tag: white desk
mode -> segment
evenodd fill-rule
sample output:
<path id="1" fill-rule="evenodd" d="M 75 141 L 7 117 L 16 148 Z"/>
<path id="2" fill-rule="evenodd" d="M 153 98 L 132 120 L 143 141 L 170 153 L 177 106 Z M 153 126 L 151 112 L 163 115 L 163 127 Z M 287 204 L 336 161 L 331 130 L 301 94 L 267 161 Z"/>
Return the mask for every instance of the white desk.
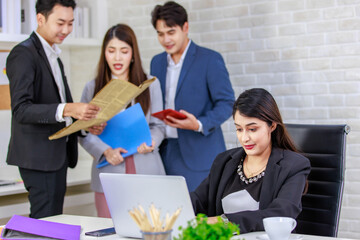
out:
<path id="1" fill-rule="evenodd" d="M 112 219 L 104 218 L 90 217 L 70 215 L 59 215 L 57 216 L 50 217 L 43 219 L 45 220 L 57 222 L 70 224 L 81 225 L 82 228 L 81 237 L 80 239 L 84 239 L 88 240 L 95 239 L 108 240 L 112 239 L 123 240 L 130 240 L 130 239 L 134 240 L 134 238 L 126 238 L 115 235 L 106 236 L 99 238 L 95 237 L 85 236 L 85 232 L 91 231 L 99 229 L 113 227 Z M 254 232 L 252 233 L 244 234 L 237 236 L 232 239 L 239 240 L 244 238 L 246 240 L 257 240 L 256 236 L 263 234 L 265 232 Z M 335 240 L 333 239 L 342 240 L 352 240 L 350 239 L 341 238 L 323 237 L 307 235 L 300 235 L 303 237 L 302 240 Z M 296 236 L 301 234 L 291 234 Z"/>
<path id="2" fill-rule="evenodd" d="M 82 230 L 80 239 L 98 239 L 105 240 L 114 239 L 123 240 L 130 239 L 135 240 L 132 238 L 123 238 L 117 235 L 114 235 L 104 236 L 100 238 L 88 236 L 85 236 L 85 232 L 92 231 L 100 229 L 113 227 L 113 224 L 112 219 L 108 218 L 89 217 L 85 216 L 67 215 L 62 214 L 64 215 L 59 215 L 45 218 L 42 220 L 45 220 L 68 224 L 81 225 Z"/>
<path id="3" fill-rule="evenodd" d="M 292 234 L 289 240 L 296 239 L 298 239 L 294 236 L 299 236 L 303 237 L 299 239 L 306 240 L 356 240 L 354 239 L 341 238 L 325 237 L 311 235 L 297 234 Z M 264 232 L 251 232 L 253 233 L 242 234 L 238 236 L 232 238 L 232 240 L 238 240 L 242 239 L 249 240 L 258 240 L 256 237 L 260 235 L 266 233 Z"/>

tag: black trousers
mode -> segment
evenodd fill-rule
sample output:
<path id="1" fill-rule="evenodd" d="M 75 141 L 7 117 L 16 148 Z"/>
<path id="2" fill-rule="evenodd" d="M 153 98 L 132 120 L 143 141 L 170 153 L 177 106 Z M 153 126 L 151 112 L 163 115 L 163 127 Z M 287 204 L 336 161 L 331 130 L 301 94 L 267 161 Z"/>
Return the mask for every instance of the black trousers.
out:
<path id="1" fill-rule="evenodd" d="M 66 160 L 66 163 L 60 170 L 48 172 L 35 170 L 20 168 L 19 166 L 19 171 L 25 186 L 25 187 L 29 194 L 28 197 L 30 204 L 30 218 L 41 218 L 55 215 L 62 214 L 63 210 L 63 206 L 66 189 L 66 179 L 68 164 Z"/>

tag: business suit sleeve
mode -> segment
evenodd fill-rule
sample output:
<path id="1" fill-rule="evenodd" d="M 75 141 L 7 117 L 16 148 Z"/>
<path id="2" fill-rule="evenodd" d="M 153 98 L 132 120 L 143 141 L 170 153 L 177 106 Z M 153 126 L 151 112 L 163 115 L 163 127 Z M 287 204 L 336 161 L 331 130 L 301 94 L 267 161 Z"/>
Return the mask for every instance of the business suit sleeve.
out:
<path id="1" fill-rule="evenodd" d="M 203 132 L 205 136 L 209 134 L 218 127 L 230 117 L 232 112 L 232 108 L 234 103 L 234 94 L 229 77 L 229 75 L 222 57 L 219 53 L 213 52 L 209 56 L 209 61 L 207 67 L 207 73 L 206 73 L 208 89 L 210 94 L 211 100 L 214 104 L 212 109 L 204 114 L 206 115 L 199 116 L 198 118 L 201 122 L 203 126 Z"/>
<path id="2" fill-rule="evenodd" d="M 40 74 L 38 71 L 37 65 L 40 60 L 26 47 L 18 45 L 11 52 L 7 59 L 6 68 L 8 78 L 10 82 L 11 104 L 13 117 L 17 122 L 25 124 L 52 124 L 57 123 L 55 116 L 57 108 L 59 103 L 38 104 L 37 99 L 35 86 L 39 84 L 36 80 L 36 76 Z M 53 81 L 49 73 L 49 77 L 48 81 Z"/>
<path id="3" fill-rule="evenodd" d="M 90 133 L 89 133 L 84 137 L 79 137 L 78 139 L 80 144 L 89 154 L 93 156 L 96 161 L 100 161 L 103 155 L 104 151 L 110 147 L 110 146 L 105 143 L 97 136 Z M 81 102 L 85 103 L 89 103 L 92 99 L 94 94 L 95 82 L 94 80 L 87 83 L 83 91 L 81 99 Z"/>
<path id="4" fill-rule="evenodd" d="M 151 134 L 152 139 L 155 141 L 155 149 L 158 148 L 165 136 L 165 126 L 163 122 L 159 119 L 152 116 L 150 115 L 152 114 L 159 111 L 163 110 L 163 104 L 161 90 L 160 84 L 158 79 L 156 79 L 150 86 L 149 88 L 150 92 L 150 100 L 149 119 L 149 126 Z"/>
<path id="5" fill-rule="evenodd" d="M 207 215 L 208 216 L 210 215 L 208 210 L 209 208 L 210 201 L 208 201 L 209 197 L 209 184 L 211 176 L 209 175 L 208 177 L 204 179 L 194 192 L 191 192 L 190 195 L 195 214 L 199 213 L 203 213 Z"/>
<path id="6" fill-rule="evenodd" d="M 301 199 L 302 191 L 304 188 L 307 176 L 310 171 L 310 165 L 308 160 L 304 158 L 299 158 L 294 161 L 289 161 L 289 164 L 284 169 L 281 174 L 281 178 L 284 177 L 284 180 L 279 179 L 273 186 L 275 191 L 271 193 L 275 196 L 266 208 L 255 211 L 247 211 L 230 214 L 226 214 L 229 220 L 238 224 L 239 224 L 241 233 L 263 230 L 264 229 L 262 219 L 266 217 L 281 216 L 296 218 L 301 211 Z"/>

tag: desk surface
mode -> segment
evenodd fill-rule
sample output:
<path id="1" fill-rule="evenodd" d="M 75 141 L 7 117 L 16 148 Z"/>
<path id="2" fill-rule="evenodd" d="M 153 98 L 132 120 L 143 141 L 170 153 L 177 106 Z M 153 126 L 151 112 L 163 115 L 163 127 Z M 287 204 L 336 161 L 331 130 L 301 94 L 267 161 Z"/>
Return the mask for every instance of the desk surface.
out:
<path id="1" fill-rule="evenodd" d="M 59 215 L 57 216 L 50 217 L 43 219 L 45 220 L 57 222 L 70 224 L 81 225 L 82 229 L 81 235 L 81 239 L 91 240 L 92 239 L 98 239 L 98 238 L 96 237 L 85 236 L 85 232 L 92 231 L 99 229 L 113 227 L 112 219 L 104 218 L 90 217 L 70 215 Z M 292 236 L 289 240 L 295 239 L 310 240 L 330 240 L 334 239 L 341 240 L 352 240 L 350 239 L 340 238 L 324 237 L 305 235 L 296 234 L 292 234 Z M 264 234 L 264 232 L 252 232 L 254 233 L 243 234 L 239 236 L 234 237 L 233 240 L 238 240 L 242 239 L 249 240 L 258 240 L 257 236 Z M 117 235 L 111 235 L 109 236 L 105 236 L 100 238 L 102 240 L 118 239 L 119 240 L 130 240 L 130 239 L 134 240 L 134 238 L 127 238 L 121 237 Z M 302 238 L 297 237 L 301 236 Z"/>

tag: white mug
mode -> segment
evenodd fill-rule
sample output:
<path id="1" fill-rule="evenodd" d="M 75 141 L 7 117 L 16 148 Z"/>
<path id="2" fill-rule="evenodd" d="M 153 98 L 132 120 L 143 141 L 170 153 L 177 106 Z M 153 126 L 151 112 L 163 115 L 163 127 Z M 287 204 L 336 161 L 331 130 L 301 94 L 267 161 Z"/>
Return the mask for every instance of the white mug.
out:
<path id="1" fill-rule="evenodd" d="M 263 222 L 265 230 L 270 240 L 288 240 L 292 231 L 296 226 L 296 220 L 292 218 L 288 217 L 269 217 L 263 219 Z"/>

